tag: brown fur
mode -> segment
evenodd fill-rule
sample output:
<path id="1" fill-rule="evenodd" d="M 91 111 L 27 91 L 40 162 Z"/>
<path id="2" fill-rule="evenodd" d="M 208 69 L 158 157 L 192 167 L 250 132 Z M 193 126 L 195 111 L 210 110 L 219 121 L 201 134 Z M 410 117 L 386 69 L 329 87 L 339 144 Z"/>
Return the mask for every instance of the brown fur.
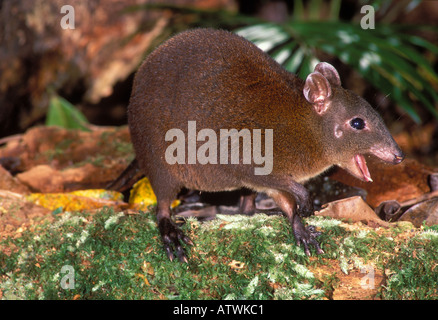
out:
<path id="1" fill-rule="evenodd" d="M 310 231 L 305 229 L 296 215 L 297 205 L 300 211 L 313 211 L 306 191 L 300 183 L 319 174 L 334 164 L 353 170 L 359 170 L 350 163 L 355 153 L 364 153 L 378 141 L 384 140 L 389 162 L 401 153 L 380 118 L 369 105 L 351 92 L 344 90 L 329 68 L 320 70 L 308 78 L 313 81 L 305 82 L 284 69 L 249 41 L 229 32 L 207 29 L 198 29 L 182 33 L 170 39 L 150 54 L 141 66 L 136 75 L 128 112 L 132 140 L 140 167 L 149 179 L 158 200 L 158 222 L 168 256 L 173 260 L 172 245 L 181 261 L 187 260 L 179 241 L 192 243 L 171 223 L 169 205 L 181 188 L 209 191 L 231 190 L 244 187 L 269 194 L 283 210 L 293 226 L 297 242 L 303 242 L 307 253 L 307 244 L 315 244 L 318 252 L 322 252 Z M 271 174 L 263 176 L 254 175 L 254 164 L 168 164 L 163 156 L 170 143 L 163 138 L 169 129 L 178 128 L 187 134 L 187 123 L 196 120 L 197 130 L 208 128 L 215 130 L 218 136 L 220 129 L 273 129 L 273 146 L 274 164 Z M 364 114 L 370 125 L 370 131 L 359 136 L 344 122 L 357 114 Z M 326 99 L 318 104 L 302 93 L 305 86 L 310 94 L 326 93 Z M 342 142 L 333 139 L 334 122 L 345 131 Z M 330 94 L 322 89 L 327 86 Z"/>

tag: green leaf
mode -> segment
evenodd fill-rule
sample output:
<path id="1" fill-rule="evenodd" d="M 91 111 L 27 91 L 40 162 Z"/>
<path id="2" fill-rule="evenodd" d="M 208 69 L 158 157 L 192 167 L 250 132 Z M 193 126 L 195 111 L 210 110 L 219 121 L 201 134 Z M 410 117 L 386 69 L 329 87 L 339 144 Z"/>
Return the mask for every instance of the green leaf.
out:
<path id="1" fill-rule="evenodd" d="M 293 73 L 297 73 L 297 71 L 302 63 L 303 59 L 305 55 L 305 50 L 302 48 L 298 48 L 290 57 L 284 64 L 284 67 L 289 71 Z"/>
<path id="2" fill-rule="evenodd" d="M 279 64 L 283 64 L 288 60 L 292 57 L 291 56 L 297 45 L 296 41 L 283 46 L 279 49 L 272 52 L 271 55 Z"/>
<path id="3" fill-rule="evenodd" d="M 58 126 L 63 128 L 72 129 L 80 129 L 86 131 L 90 131 L 87 127 L 88 122 L 85 116 L 76 108 L 69 102 L 63 98 L 53 94 L 50 99 L 49 108 L 46 119 L 46 126 Z"/>

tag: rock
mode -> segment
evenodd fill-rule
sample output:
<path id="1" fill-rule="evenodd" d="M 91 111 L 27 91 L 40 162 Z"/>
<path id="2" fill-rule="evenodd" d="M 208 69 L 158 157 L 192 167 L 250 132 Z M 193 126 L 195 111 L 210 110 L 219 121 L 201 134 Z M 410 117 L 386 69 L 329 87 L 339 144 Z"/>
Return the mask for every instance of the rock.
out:
<path id="1" fill-rule="evenodd" d="M 38 165 L 23 173 L 17 174 L 17 179 L 22 183 L 29 187 L 33 192 L 50 193 L 65 192 L 82 189 L 94 189 L 102 187 L 108 183 L 108 176 L 111 176 L 112 167 L 104 168 L 87 163 L 82 166 L 74 168 L 69 168 L 62 170 L 57 170 L 48 165 Z"/>
<path id="2" fill-rule="evenodd" d="M 63 183 L 63 178 L 61 173 L 48 165 L 38 165 L 25 172 L 21 173 L 16 176 L 19 181 L 28 186 L 31 190 L 39 192 L 64 192 Z"/>
<path id="3" fill-rule="evenodd" d="M 1 166 L 0 167 L 0 190 L 6 190 L 17 193 L 22 194 L 26 194 L 30 192 L 29 188 L 22 183 L 16 178 L 11 175 L 8 171 Z"/>

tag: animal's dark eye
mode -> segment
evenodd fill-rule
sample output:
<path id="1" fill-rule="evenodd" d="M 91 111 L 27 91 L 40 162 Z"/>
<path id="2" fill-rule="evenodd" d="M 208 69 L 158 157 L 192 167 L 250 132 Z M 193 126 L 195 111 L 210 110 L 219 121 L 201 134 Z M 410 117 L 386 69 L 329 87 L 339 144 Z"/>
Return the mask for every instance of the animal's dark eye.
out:
<path id="1" fill-rule="evenodd" d="M 350 121 L 350 126 L 355 129 L 357 130 L 361 130 L 365 128 L 365 121 L 363 119 L 359 118 L 355 118 Z"/>

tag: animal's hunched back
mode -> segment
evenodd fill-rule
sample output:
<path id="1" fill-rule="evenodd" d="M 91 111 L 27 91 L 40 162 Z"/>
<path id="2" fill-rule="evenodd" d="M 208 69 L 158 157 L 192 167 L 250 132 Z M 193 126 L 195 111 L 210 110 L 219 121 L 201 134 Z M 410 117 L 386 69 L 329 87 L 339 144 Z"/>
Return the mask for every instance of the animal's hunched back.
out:
<path id="1" fill-rule="evenodd" d="M 226 31 L 207 29 L 197 29 L 181 33 L 165 42 L 148 56 L 137 72 L 128 110 L 128 116 L 131 136 L 139 166 L 148 178 L 157 197 L 157 221 L 168 257 L 173 260 L 175 252 L 181 261 L 188 261 L 182 243 L 193 244 L 171 220 L 170 205 L 182 188 L 206 191 L 220 191 L 247 188 L 271 196 L 291 223 L 297 243 L 302 244 L 309 255 L 309 245 L 314 245 L 318 253 L 323 253 L 312 230 L 303 226 L 298 213 L 305 215 L 314 212 L 308 193 L 301 183 L 335 165 L 342 167 L 358 178 L 367 181 L 372 181 L 363 154 L 373 154 L 384 161 L 395 164 L 401 162 L 404 156 L 378 115 L 367 102 L 355 94 L 342 88 L 337 71 L 328 63 L 320 63 L 305 81 L 288 72 L 253 44 L 239 36 Z M 165 136 L 171 132 L 182 132 L 187 140 L 195 125 L 197 133 L 204 129 L 212 129 L 216 133 L 218 150 L 217 161 L 204 164 L 190 155 L 190 151 L 202 149 L 213 136 L 199 137 L 193 141 L 185 141 L 185 153 L 176 157 L 177 149 L 168 149 L 178 139 L 175 135 Z M 231 162 L 232 149 L 228 151 L 227 165 L 221 160 L 219 150 L 221 129 L 247 130 L 253 136 L 248 145 L 240 140 L 239 164 Z M 245 147 L 252 151 L 251 156 L 255 155 L 257 131 L 262 142 L 258 148 L 266 154 L 271 146 L 272 162 L 265 165 L 266 172 L 257 174 L 255 169 L 262 166 L 252 158 L 249 164 L 243 158 Z M 255 193 L 245 196 L 241 207 L 244 214 L 254 212 Z M 169 154 L 179 161 L 169 163 Z M 204 154 L 211 159 L 213 148 Z M 272 132 L 272 141 L 268 139 Z"/>

